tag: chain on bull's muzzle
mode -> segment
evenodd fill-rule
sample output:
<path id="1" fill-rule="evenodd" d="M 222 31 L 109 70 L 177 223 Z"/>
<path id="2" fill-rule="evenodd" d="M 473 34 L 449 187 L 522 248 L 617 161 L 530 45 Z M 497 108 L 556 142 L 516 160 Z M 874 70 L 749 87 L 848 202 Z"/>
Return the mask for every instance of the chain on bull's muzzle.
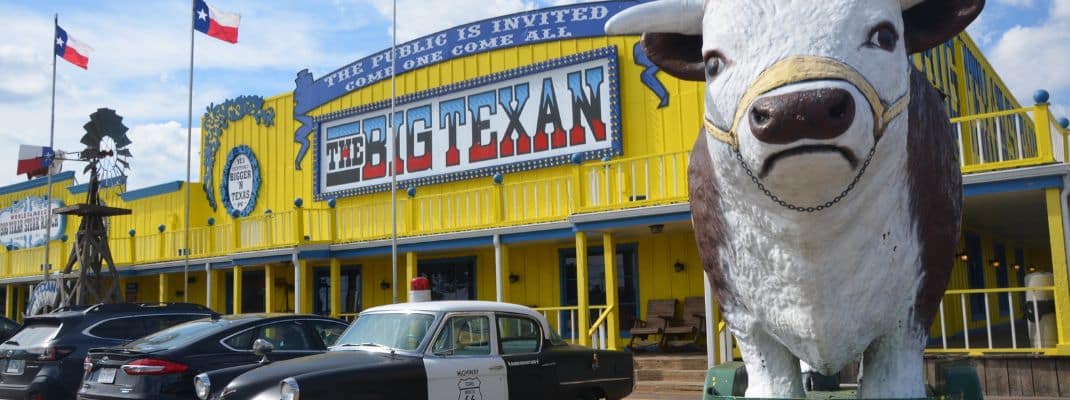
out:
<path id="1" fill-rule="evenodd" d="M 852 67 L 842 62 L 830 58 L 811 56 L 797 56 L 782 60 L 763 71 L 743 96 L 738 104 L 730 129 L 726 131 L 713 124 L 708 118 L 704 119 L 705 129 L 709 135 L 737 149 L 739 144 L 737 132 L 739 125 L 753 102 L 761 96 L 779 88 L 792 84 L 820 80 L 840 80 L 848 82 L 859 90 L 866 99 L 873 114 L 875 141 L 879 140 L 888 124 L 907 109 L 910 97 L 909 89 L 898 99 L 888 105 L 880 99 L 874 86 L 860 73 Z"/>

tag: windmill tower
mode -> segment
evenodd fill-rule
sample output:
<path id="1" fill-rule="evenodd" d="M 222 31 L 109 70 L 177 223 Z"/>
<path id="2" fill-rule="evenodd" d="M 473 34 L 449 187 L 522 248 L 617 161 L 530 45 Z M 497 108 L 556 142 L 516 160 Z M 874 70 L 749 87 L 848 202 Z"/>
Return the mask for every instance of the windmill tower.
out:
<path id="1" fill-rule="evenodd" d="M 121 192 L 125 185 L 125 178 L 129 165 L 127 159 L 133 156 L 127 147 L 132 143 L 126 135 L 128 129 L 114 110 L 102 108 L 90 115 L 90 121 L 84 125 L 86 133 L 80 141 L 87 146 L 80 154 L 80 160 L 88 163 L 84 171 L 90 175 L 85 203 L 55 209 L 56 214 L 76 215 L 82 218 L 68 262 L 62 271 L 60 306 L 120 302 L 119 279 L 108 241 L 107 217 L 131 214 L 131 210 L 107 206 L 100 191 L 101 183 L 106 181 L 119 182 Z M 79 267 L 76 277 L 71 274 L 76 263 Z"/>

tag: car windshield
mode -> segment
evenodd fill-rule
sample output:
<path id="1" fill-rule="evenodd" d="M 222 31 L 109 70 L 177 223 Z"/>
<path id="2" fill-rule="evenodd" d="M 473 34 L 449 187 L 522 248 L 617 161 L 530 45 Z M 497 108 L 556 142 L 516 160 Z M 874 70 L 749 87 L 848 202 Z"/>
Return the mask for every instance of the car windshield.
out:
<path id="1" fill-rule="evenodd" d="M 352 325 L 336 342 L 334 349 L 350 347 L 384 347 L 407 351 L 414 351 L 418 349 L 431 328 L 435 318 L 434 315 L 419 313 L 375 313 L 360 315 Z"/>
<path id="2" fill-rule="evenodd" d="M 127 344 L 125 348 L 139 352 L 150 352 L 179 347 L 192 343 L 202 338 L 212 335 L 225 329 L 232 325 L 227 319 L 201 319 L 177 325 L 144 337 Z"/>

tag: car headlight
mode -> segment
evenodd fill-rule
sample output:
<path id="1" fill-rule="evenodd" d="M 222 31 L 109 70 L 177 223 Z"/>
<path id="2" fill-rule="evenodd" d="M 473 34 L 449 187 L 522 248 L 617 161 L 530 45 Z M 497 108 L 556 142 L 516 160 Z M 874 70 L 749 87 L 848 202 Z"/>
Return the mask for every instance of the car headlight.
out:
<path id="1" fill-rule="evenodd" d="M 211 392 L 211 386 L 209 378 L 207 374 L 203 373 L 194 376 L 194 383 L 195 393 L 198 398 L 202 400 L 207 400 Z"/>
<path id="2" fill-rule="evenodd" d="M 283 400 L 299 400 L 299 386 L 294 378 L 290 377 L 282 380 L 280 384 L 281 386 L 280 390 L 281 394 L 280 399 Z"/>

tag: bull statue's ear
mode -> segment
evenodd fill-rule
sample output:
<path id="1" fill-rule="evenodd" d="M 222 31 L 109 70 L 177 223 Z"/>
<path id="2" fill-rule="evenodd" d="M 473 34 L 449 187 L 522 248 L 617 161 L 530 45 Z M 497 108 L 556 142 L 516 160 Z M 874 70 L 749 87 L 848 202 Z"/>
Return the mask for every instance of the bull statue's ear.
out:
<path id="1" fill-rule="evenodd" d="M 705 0 L 659 0 L 636 5 L 622 11 L 607 21 L 605 28 L 608 35 L 643 34 L 641 42 L 644 51 L 653 63 L 671 75 L 684 80 L 705 81 L 704 62 L 702 54 L 702 25 Z"/>
<path id="2" fill-rule="evenodd" d="M 669 33 L 646 33 L 642 35 L 641 44 L 643 50 L 651 61 L 668 74 L 683 80 L 698 81 L 705 81 L 704 62 L 702 54 L 702 37 L 698 36 Z"/>
<path id="3" fill-rule="evenodd" d="M 964 30 L 981 12 L 985 4 L 985 0 L 926 0 L 922 1 L 909 1 L 903 4 L 918 3 L 903 11 L 905 30 L 905 46 L 908 54 L 918 53 L 932 48 L 950 39 Z"/>

